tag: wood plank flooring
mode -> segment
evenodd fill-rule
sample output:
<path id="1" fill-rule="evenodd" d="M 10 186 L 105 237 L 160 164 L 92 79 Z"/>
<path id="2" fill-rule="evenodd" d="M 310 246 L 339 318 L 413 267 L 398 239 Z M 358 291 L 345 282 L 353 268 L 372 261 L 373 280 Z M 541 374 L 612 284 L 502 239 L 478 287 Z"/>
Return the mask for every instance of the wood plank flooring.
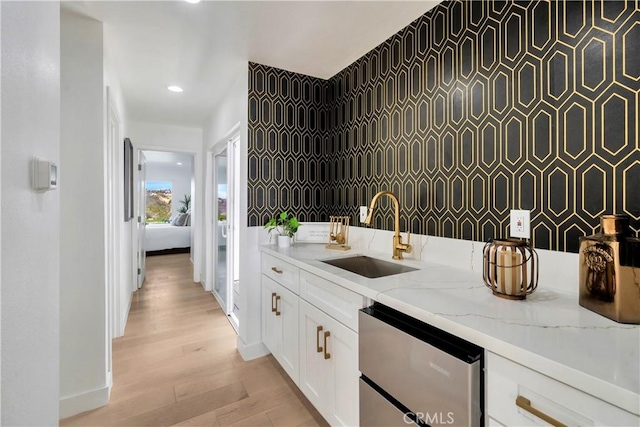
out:
<path id="1" fill-rule="evenodd" d="M 134 296 L 124 336 L 113 341 L 113 385 L 110 401 L 107 406 L 62 420 L 61 426 L 219 426 L 327 426 L 325 422 L 270 355 L 246 363 L 236 350 L 236 334 L 211 293 L 203 291 L 201 285 L 192 283 L 192 268 L 188 254 L 147 257 L 147 276 L 144 286 Z"/>

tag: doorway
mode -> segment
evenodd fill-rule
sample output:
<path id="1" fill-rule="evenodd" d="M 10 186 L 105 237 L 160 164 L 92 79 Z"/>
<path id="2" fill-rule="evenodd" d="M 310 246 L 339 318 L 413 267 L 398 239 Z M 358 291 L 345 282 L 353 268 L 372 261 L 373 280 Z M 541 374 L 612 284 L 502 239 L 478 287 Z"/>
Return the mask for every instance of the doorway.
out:
<path id="1" fill-rule="evenodd" d="M 234 328 L 238 331 L 240 318 L 237 302 L 239 298 L 239 235 L 237 202 L 239 201 L 239 188 L 237 184 L 239 180 L 239 156 L 237 151 L 239 146 L 239 136 L 236 136 L 218 145 L 212 154 L 213 176 L 213 204 L 212 208 L 213 216 L 213 249 L 212 253 L 213 277 L 213 284 L 212 291 Z"/>
<path id="2" fill-rule="evenodd" d="M 143 220 L 144 228 L 144 233 L 139 232 L 138 254 L 145 257 L 178 253 L 190 253 L 193 259 L 193 252 L 192 201 L 194 197 L 194 157 L 192 153 L 187 153 L 153 150 L 146 149 L 140 152 L 146 162 L 139 168 L 140 182 L 140 213 L 139 220 Z M 139 263 L 139 268 L 144 264 Z"/>

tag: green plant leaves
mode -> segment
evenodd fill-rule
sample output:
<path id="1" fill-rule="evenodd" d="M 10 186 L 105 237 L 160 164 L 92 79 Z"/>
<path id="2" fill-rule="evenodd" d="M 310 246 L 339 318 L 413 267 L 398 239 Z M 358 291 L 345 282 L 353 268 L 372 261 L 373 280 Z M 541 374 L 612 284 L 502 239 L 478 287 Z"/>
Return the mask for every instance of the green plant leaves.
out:
<path id="1" fill-rule="evenodd" d="M 267 229 L 270 233 L 276 229 L 279 235 L 292 237 L 297 231 L 300 225 L 300 224 L 295 216 L 289 214 L 289 213 L 285 211 L 280 213 L 277 217 L 272 218 L 265 224 L 264 228 Z"/>

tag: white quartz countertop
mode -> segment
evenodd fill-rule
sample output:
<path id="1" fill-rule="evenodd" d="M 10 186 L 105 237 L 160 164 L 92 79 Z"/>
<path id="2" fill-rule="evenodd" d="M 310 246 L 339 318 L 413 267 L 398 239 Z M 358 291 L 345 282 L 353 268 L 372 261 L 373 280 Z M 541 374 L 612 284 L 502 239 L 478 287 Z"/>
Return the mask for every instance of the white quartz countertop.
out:
<path id="1" fill-rule="evenodd" d="M 485 286 L 481 276 L 474 272 L 416 260 L 392 261 L 391 254 L 355 249 L 344 252 L 324 249 L 324 245 L 298 243 L 290 248 L 279 248 L 274 245 L 262 245 L 260 250 L 281 259 L 366 297 L 379 302 L 467 340 L 495 353 L 549 376 L 635 414 L 640 416 L 640 326 L 620 324 L 579 306 L 577 294 L 565 293 L 549 289 L 540 282 L 536 292 L 521 301 L 508 300 L 494 296 Z M 417 268 L 420 270 L 374 279 L 369 279 L 322 262 L 323 260 L 360 255 L 365 255 Z"/>

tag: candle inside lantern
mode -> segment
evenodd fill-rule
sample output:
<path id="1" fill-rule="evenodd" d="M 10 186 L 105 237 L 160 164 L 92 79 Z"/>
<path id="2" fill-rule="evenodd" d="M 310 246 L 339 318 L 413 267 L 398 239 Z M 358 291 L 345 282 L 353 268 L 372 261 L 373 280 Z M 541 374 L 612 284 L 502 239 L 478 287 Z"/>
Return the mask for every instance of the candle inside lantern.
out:
<path id="1" fill-rule="evenodd" d="M 521 282 L 521 266 L 522 262 L 521 253 L 509 250 L 503 250 L 499 252 L 498 263 L 498 288 L 500 292 L 509 295 L 522 295 Z"/>
<path id="2" fill-rule="evenodd" d="M 529 245 L 527 241 L 514 239 L 506 239 L 504 240 L 491 240 L 484 245 L 483 252 L 483 278 L 486 286 L 491 289 L 494 295 L 510 299 L 523 299 L 537 288 L 538 276 L 538 259 L 535 250 Z"/>

